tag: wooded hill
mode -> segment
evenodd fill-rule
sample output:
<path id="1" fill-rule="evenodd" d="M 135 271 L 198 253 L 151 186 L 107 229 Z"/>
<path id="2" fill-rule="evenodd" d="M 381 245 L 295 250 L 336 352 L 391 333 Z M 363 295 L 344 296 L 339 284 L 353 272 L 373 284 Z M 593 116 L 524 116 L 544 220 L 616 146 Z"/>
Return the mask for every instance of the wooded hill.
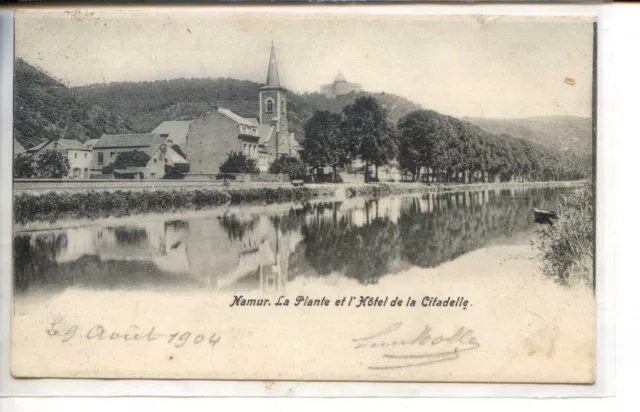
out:
<path id="1" fill-rule="evenodd" d="M 160 81 L 134 83 L 130 82 L 99 84 L 75 88 L 78 93 L 94 104 L 102 106 L 121 115 L 129 116 L 136 131 L 147 133 L 163 121 L 181 119 L 185 120 L 194 118 L 209 110 L 211 104 L 228 108 L 242 116 L 257 118 L 259 109 L 258 96 L 261 84 L 249 81 L 225 78 L 215 79 L 179 79 Z M 316 110 L 328 110 L 332 112 L 339 112 L 359 96 L 372 95 L 386 108 L 390 117 L 394 122 L 411 111 L 419 109 L 420 106 L 404 98 L 392 94 L 380 93 L 354 93 L 333 98 L 328 98 L 319 93 L 306 93 L 300 95 L 289 91 L 287 108 L 290 130 L 296 133 L 297 139 L 302 139 L 304 123 L 311 117 Z"/>
<path id="2" fill-rule="evenodd" d="M 592 134 L 592 121 L 588 118 L 569 116 L 548 116 L 544 117 L 537 117 L 517 119 L 465 118 L 462 119 L 475 124 L 490 133 L 498 135 L 505 134 L 541 144 L 546 147 L 562 152 L 568 151 L 581 155 L 591 154 L 593 149 Z"/>
<path id="3" fill-rule="evenodd" d="M 75 139 L 83 142 L 89 139 L 98 138 L 104 133 L 124 133 L 133 130 L 132 124 L 126 117 L 118 115 L 90 102 L 73 89 L 67 87 L 61 82 L 21 59 L 17 59 L 15 63 L 14 86 L 14 136 L 23 147 L 29 148 L 49 139 L 58 139 L 62 138 Z"/>

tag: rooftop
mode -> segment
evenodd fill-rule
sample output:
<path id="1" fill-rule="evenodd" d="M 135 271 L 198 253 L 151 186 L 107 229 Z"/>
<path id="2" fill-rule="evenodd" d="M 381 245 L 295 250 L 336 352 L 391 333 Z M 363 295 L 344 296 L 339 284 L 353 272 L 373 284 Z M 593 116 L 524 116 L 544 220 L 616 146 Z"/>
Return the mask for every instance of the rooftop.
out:
<path id="1" fill-rule="evenodd" d="M 164 121 L 154 129 L 151 133 L 156 134 L 166 134 L 171 141 L 179 146 L 184 148 L 186 143 L 186 137 L 188 133 L 190 124 L 192 123 L 192 120 L 184 120 L 182 121 Z"/>
<path id="2" fill-rule="evenodd" d="M 149 133 L 145 134 L 133 134 L 103 135 L 93 147 L 96 149 L 102 148 L 129 147 L 147 147 L 151 146 L 155 139 L 160 137 L 160 134 Z"/>

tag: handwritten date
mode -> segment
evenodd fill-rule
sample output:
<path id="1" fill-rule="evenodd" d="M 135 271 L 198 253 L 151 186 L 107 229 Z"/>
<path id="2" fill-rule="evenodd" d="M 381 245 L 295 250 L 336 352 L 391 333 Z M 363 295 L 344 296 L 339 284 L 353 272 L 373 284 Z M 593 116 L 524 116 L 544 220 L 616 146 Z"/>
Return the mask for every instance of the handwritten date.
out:
<path id="1" fill-rule="evenodd" d="M 148 343 L 156 341 L 165 343 L 180 349 L 186 345 L 206 345 L 214 348 L 219 342 L 221 338 L 218 334 L 214 333 L 194 333 L 187 331 L 175 331 L 171 333 L 161 333 L 157 331 L 155 326 L 143 330 L 135 324 L 121 330 L 114 330 L 108 329 L 101 324 L 97 324 L 87 328 L 82 328 L 76 324 L 69 324 L 64 321 L 63 317 L 57 316 L 49 325 L 45 331 L 47 335 L 53 338 L 60 338 L 63 343 L 73 340 L 83 339 L 89 341 L 121 341 L 144 342 Z"/>

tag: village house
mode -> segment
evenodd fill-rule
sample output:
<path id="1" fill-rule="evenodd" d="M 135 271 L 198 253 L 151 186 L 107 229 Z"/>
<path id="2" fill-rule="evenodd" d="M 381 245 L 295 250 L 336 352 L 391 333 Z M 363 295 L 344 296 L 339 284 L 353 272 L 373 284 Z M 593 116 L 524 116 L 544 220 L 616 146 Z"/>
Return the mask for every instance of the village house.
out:
<path id="1" fill-rule="evenodd" d="M 66 155 L 69 161 L 69 171 L 65 178 L 72 179 L 90 179 L 90 169 L 92 162 L 92 154 L 91 150 L 87 148 L 79 141 L 71 139 L 60 139 L 58 140 L 50 140 L 39 144 L 27 150 L 36 161 L 45 151 L 52 150 L 58 151 Z"/>
<path id="2" fill-rule="evenodd" d="M 160 135 L 164 137 L 168 137 L 172 142 L 180 147 L 180 149 L 184 151 L 186 146 L 186 137 L 188 133 L 190 124 L 192 123 L 192 120 L 178 120 L 174 121 L 164 121 L 153 130 L 152 129 L 151 133 Z"/>
<path id="3" fill-rule="evenodd" d="M 187 160 L 171 147 L 173 143 L 168 137 L 150 133 L 143 134 L 103 135 L 93 146 L 93 163 L 91 167 L 93 174 L 101 175 L 104 167 L 113 164 L 120 153 L 132 151 L 142 151 L 150 157 L 146 165 L 142 166 L 130 166 L 113 170 L 113 175 L 119 178 L 138 179 L 161 179 L 165 173 L 165 165 L 188 164 Z"/>
<path id="4" fill-rule="evenodd" d="M 217 174 L 221 165 L 226 159 L 229 152 L 240 151 L 256 161 L 258 169 L 262 172 L 267 172 L 270 166 L 279 156 L 286 155 L 297 156 L 300 148 L 293 133 L 288 131 L 287 110 L 287 90 L 280 84 L 274 46 L 272 45 L 266 84 L 259 90 L 259 118 L 245 118 L 225 108 L 213 106 L 211 111 L 200 116 L 191 122 L 186 137 L 186 154 L 191 166 L 189 177 L 194 177 Z"/>

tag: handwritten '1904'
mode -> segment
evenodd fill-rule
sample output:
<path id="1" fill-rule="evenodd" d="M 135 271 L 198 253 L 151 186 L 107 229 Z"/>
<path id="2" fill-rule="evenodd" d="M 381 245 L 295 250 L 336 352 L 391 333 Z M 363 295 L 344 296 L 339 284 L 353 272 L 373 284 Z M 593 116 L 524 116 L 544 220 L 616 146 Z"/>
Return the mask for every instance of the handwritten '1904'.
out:
<path id="1" fill-rule="evenodd" d="M 157 333 L 155 325 L 143 332 L 138 326 L 134 325 L 129 326 L 127 330 L 123 331 L 107 330 L 103 325 L 97 324 L 87 329 L 84 333 L 77 324 L 68 325 L 60 315 L 51 322 L 46 330 L 47 335 L 53 337 L 59 337 L 63 343 L 69 342 L 73 339 L 82 339 L 98 341 L 108 340 L 113 341 L 119 340 L 125 341 L 151 342 L 160 340 L 173 345 L 177 348 L 183 347 L 190 342 L 195 345 L 204 344 L 215 347 L 221 338 L 216 333 L 206 334 L 197 334 L 187 331 L 179 331 L 168 334 Z"/>

